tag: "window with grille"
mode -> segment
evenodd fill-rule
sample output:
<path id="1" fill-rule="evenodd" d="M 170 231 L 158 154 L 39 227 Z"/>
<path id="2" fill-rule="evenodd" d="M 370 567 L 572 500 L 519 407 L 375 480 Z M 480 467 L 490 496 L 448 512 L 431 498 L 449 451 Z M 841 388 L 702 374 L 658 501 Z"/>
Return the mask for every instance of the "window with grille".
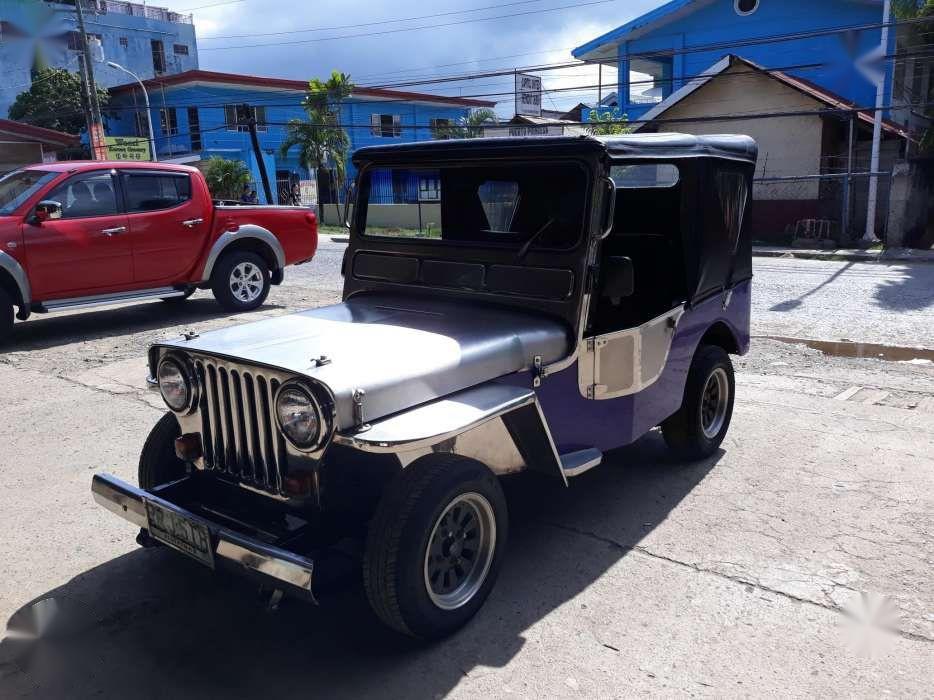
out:
<path id="1" fill-rule="evenodd" d="M 168 135 L 177 135 L 178 133 L 177 113 L 175 108 L 160 108 L 160 127 L 163 134 Z"/>
<path id="2" fill-rule="evenodd" d="M 401 116 L 389 114 L 371 114 L 371 134 L 379 137 L 390 138 L 401 136 L 402 132 L 401 125 Z"/>
<path id="3" fill-rule="evenodd" d="M 202 150 L 202 143 L 200 125 L 200 116 L 197 108 L 193 107 L 188 107 L 187 111 L 191 149 L 194 152 Z"/>
<path id="4" fill-rule="evenodd" d="M 128 47 L 128 38 L 126 37 L 119 37 L 119 44 L 121 48 L 127 49 Z"/>
<path id="5" fill-rule="evenodd" d="M 151 40 L 151 48 L 153 67 L 155 74 L 161 74 L 166 72 L 166 60 L 164 46 L 163 42 L 160 40 Z"/>
<path id="6" fill-rule="evenodd" d="M 185 56 L 189 56 L 189 46 L 182 44 L 173 44 L 173 51 L 175 55 Z"/>
<path id="7" fill-rule="evenodd" d="M 231 105 L 224 106 L 225 118 L 225 123 L 227 131 L 249 131 L 249 127 L 247 123 L 251 116 L 256 120 L 257 130 L 261 132 L 267 131 L 266 114 L 265 106 Z"/>

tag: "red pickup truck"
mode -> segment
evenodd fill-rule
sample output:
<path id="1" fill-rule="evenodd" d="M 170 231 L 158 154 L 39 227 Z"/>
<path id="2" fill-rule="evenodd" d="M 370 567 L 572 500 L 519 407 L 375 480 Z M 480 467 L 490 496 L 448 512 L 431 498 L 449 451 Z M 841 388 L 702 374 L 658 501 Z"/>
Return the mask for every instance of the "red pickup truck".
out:
<path id="1" fill-rule="evenodd" d="M 281 284 L 285 266 L 311 260 L 317 247 L 317 220 L 312 212 L 301 207 L 259 206 L 215 206 L 203 176 L 196 168 L 169 164 L 96 161 L 36 165 L 17 170 L 0 178 L 0 342 L 12 331 L 14 307 L 20 320 L 32 314 L 90 306 L 152 299 L 183 300 L 200 288 L 210 288 L 222 307 L 244 312 L 262 305 L 272 284 Z"/>

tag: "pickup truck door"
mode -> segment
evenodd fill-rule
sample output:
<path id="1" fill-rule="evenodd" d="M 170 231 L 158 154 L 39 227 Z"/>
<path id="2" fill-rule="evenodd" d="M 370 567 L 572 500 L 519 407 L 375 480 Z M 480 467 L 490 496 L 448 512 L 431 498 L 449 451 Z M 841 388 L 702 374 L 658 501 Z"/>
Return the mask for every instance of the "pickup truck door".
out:
<path id="1" fill-rule="evenodd" d="M 192 271 L 199 261 L 204 242 L 211 225 L 212 206 L 193 185 L 190 173 L 161 170 L 134 170 L 121 171 L 131 243 L 135 281 L 157 285 L 189 282 Z"/>
<path id="2" fill-rule="evenodd" d="M 27 219 L 23 228 L 32 296 L 39 301 L 97 294 L 120 290 L 133 282 L 133 274 L 126 216 L 119 205 L 115 174 L 113 170 L 98 170 L 76 174 L 40 198 L 61 203 L 62 217 L 38 223 Z"/>

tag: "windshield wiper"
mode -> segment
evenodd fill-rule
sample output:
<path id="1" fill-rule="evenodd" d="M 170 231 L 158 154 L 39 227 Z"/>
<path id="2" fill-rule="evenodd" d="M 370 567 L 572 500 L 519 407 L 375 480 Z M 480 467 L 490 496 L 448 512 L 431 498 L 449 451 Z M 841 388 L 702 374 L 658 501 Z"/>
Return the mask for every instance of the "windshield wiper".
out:
<path id="1" fill-rule="evenodd" d="M 525 242 L 518 252 L 515 262 L 518 263 L 525 257 L 532 245 L 539 237 L 543 233 L 554 223 L 556 217 L 552 217 L 535 233 Z"/>

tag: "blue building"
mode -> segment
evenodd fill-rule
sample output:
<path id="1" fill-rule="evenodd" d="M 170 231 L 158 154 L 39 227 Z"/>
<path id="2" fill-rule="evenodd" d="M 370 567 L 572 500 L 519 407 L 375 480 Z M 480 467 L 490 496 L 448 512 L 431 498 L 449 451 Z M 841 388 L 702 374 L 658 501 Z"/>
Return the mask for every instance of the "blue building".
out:
<path id="1" fill-rule="evenodd" d="M 258 165 L 247 128 L 242 126 L 244 106 L 248 105 L 257 122 L 258 138 L 266 170 L 277 194 L 289 191 L 296 181 L 310 179 L 311 174 L 300 166 L 296 147 L 284 158 L 280 152 L 289 120 L 306 118 L 301 104 L 308 86 L 306 81 L 213 72 L 197 70 L 145 81 L 150 98 L 157 153 L 160 159 L 194 164 L 211 156 L 242 160 L 247 164 L 257 185 L 261 182 Z M 454 125 L 474 108 L 493 107 L 494 103 L 480 100 L 358 87 L 341 105 L 340 122 L 350 136 L 351 150 L 368 145 L 432 139 L 435 129 Z M 108 119 L 108 134 L 115 136 L 147 136 L 147 128 L 139 84 L 131 83 L 113 87 L 111 105 L 113 116 Z M 261 186 L 256 186 L 260 202 L 265 200 Z M 347 163 L 348 177 L 354 176 L 352 164 Z M 321 192 L 322 201 L 329 201 L 328 194 Z"/>
<path id="2" fill-rule="evenodd" d="M 855 66 L 855 59 L 864 56 L 881 43 L 882 0 L 674 0 L 578 47 L 571 52 L 576 58 L 618 67 L 619 111 L 635 121 L 690 80 L 701 75 L 728 54 L 735 54 L 767 69 L 775 69 L 809 81 L 856 104 L 867 107 L 875 104 L 876 88 Z M 886 104 L 891 101 L 893 80 L 892 60 L 886 64 Z M 890 53 L 896 42 L 896 32 L 890 32 Z M 632 80 L 630 73 L 643 74 L 649 77 Z M 842 32 L 837 30 L 847 28 L 872 27 Z"/>
<path id="3" fill-rule="evenodd" d="M 145 79 L 198 69 L 198 52 L 192 16 L 149 5 L 115 0 L 84 0 L 85 28 L 93 46 L 95 80 L 102 87 L 117 86 L 127 81 L 127 74 L 106 65 L 107 61 L 117 62 Z M 0 83 L 0 117 L 5 117 L 16 96 L 30 87 L 32 69 L 40 64 L 78 72 L 81 43 L 74 4 L 47 2 L 40 0 L 0 0 L 0 65 L 3 69 L 3 79 Z"/>

